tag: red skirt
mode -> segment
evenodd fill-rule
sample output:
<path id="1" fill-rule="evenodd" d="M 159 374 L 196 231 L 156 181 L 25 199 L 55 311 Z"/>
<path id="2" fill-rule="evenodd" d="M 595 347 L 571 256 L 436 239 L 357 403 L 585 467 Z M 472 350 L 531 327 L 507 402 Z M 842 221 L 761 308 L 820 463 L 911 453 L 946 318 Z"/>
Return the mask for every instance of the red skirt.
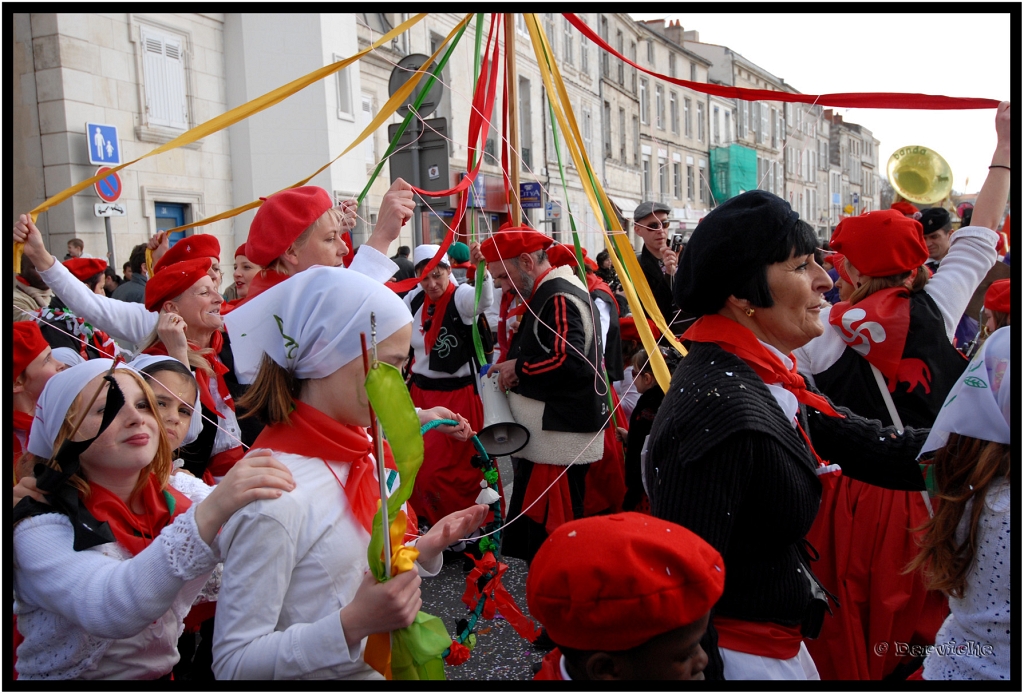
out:
<path id="1" fill-rule="evenodd" d="M 469 462 L 476 451 L 471 441 L 459 441 L 435 430 L 424 435 L 424 461 L 417 476 L 410 502 L 417 514 L 432 526 L 445 516 L 473 505 L 481 489 L 482 471 Z M 413 384 L 410 388 L 411 397 L 417 407 L 424 409 L 442 406 L 465 417 L 474 431 L 479 431 L 483 425 L 483 410 L 481 401 L 472 384 L 453 391 L 424 390 Z M 504 497 L 500 480 L 498 486 L 504 510 Z"/>
<path id="2" fill-rule="evenodd" d="M 612 388 L 612 396 L 615 415 L 609 425 L 604 431 L 604 453 L 602 459 L 590 464 L 587 474 L 584 501 L 584 517 L 605 513 L 617 513 L 622 511 L 622 504 L 626 491 L 624 451 L 616 433 L 616 427 L 628 428 L 628 420 L 619 406 L 619 398 Z"/>
<path id="3" fill-rule="evenodd" d="M 903 570 L 919 551 L 912 528 L 920 527 L 930 517 L 921 492 L 894 491 L 873 486 L 845 477 L 840 477 L 833 496 L 823 495 L 822 506 L 807 538 L 822 555 L 812 568 L 824 586 L 836 595 L 840 606 L 832 616 L 826 616 L 819 639 L 805 641 L 823 680 L 879 680 L 892 672 L 903 659 L 895 654 L 895 642 L 924 645 L 933 644 L 936 633 L 949 612 L 947 600 L 941 592 L 926 590 L 919 572 L 904 575 Z"/>

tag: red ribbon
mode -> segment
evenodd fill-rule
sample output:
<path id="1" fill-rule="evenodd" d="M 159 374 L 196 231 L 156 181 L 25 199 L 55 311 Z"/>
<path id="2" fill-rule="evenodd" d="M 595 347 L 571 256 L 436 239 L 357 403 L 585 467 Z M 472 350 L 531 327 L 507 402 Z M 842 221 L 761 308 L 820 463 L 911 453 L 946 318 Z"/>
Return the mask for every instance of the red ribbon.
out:
<path id="1" fill-rule="evenodd" d="M 487 552 L 481 560 L 475 560 L 475 567 L 466 577 L 467 588 L 462 600 L 471 610 L 475 610 L 479 600 L 486 600 L 481 615 L 482 619 L 493 619 L 496 608 L 500 609 L 502 615 L 519 635 L 531 642 L 540 635 L 541 629 L 534 621 L 524 615 L 501 582 L 501 575 L 509 568 L 504 564 L 497 561 L 492 552 Z M 482 591 L 477 588 L 478 580 L 487 572 L 494 572 Z"/>
<path id="2" fill-rule="evenodd" d="M 838 107 L 944 110 L 997 108 L 999 101 L 992 99 L 947 97 L 949 96 L 891 92 L 841 93 L 815 95 L 801 94 L 760 89 L 752 89 L 696 82 L 675 78 L 647 69 L 627 58 L 613 48 L 573 13 L 563 13 L 564 17 L 584 35 L 603 49 L 639 70 L 662 80 L 703 93 L 729 98 L 736 98 L 747 101 L 762 100 L 814 104 L 819 106 Z"/>

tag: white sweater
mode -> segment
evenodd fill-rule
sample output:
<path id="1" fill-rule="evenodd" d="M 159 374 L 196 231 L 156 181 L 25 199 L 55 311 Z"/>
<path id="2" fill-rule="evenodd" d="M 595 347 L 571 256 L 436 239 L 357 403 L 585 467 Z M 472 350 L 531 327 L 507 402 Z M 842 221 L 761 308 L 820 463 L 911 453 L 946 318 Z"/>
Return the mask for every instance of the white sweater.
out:
<path id="1" fill-rule="evenodd" d="M 159 314 L 146 309 L 143 304 L 120 301 L 93 293 L 60 262 L 55 261 L 52 266 L 39 274 L 58 297 L 77 315 L 116 339 L 139 345 L 155 330 Z M 364 244 L 359 248 L 349 269 L 383 283 L 392 277 L 399 268 L 395 263 L 375 249 Z"/>
<path id="2" fill-rule="evenodd" d="M 975 291 L 997 260 L 995 248 L 998 237 L 996 233 L 986 228 L 970 226 L 959 230 L 953 234 L 950 249 L 932 278 L 927 283 L 924 290 L 934 301 L 942 315 L 948 339 L 952 341 L 958 324 Z M 839 330 L 829 323 L 830 307 L 821 310 L 820 319 L 825 329 L 823 334 L 794 351 L 799 371 L 807 376 L 822 373 L 838 361 L 847 347 Z"/>
<path id="3" fill-rule="evenodd" d="M 344 491 L 323 460 L 274 451 L 273 456 L 290 469 L 297 487 L 277 499 L 257 501 L 237 511 L 224 526 L 218 543 L 224 556 L 224 570 L 213 640 L 213 670 L 218 680 L 325 679 L 383 679 L 361 658 L 366 639 L 349 648 L 339 615 L 341 609 L 351 602 L 368 568 L 367 549 L 370 536 L 351 514 Z M 345 484 L 351 466 L 346 463 L 330 463 L 335 474 Z M 421 575 L 436 575 L 442 564 L 438 555 L 433 566 L 420 568 Z"/>
<path id="4" fill-rule="evenodd" d="M 217 550 L 204 544 L 193 516 L 197 505 L 211 489 L 189 475 L 172 475 L 171 483 L 194 502 L 192 507 L 164 529 L 151 545 L 134 557 L 116 541 L 78 552 L 73 549 L 74 532 L 67 516 L 48 513 L 21 521 L 14 530 L 14 562 L 15 612 L 24 641 L 19 647 L 17 668 L 20 679 L 154 679 L 169 673 L 180 657 L 176 648 L 184 619 L 218 562 Z"/>
<path id="5" fill-rule="evenodd" d="M 1015 652 L 1011 643 L 1011 500 L 1011 485 L 1007 480 L 992 483 L 984 501 L 985 506 L 979 518 L 974 562 L 967 576 L 967 585 L 963 599 L 949 598 L 950 614 L 937 632 L 934 649 L 925 657 L 923 677 L 928 680 L 1010 680 L 1010 662 Z M 966 540 L 972 504 L 968 503 L 956 533 L 956 541 L 960 543 Z"/>

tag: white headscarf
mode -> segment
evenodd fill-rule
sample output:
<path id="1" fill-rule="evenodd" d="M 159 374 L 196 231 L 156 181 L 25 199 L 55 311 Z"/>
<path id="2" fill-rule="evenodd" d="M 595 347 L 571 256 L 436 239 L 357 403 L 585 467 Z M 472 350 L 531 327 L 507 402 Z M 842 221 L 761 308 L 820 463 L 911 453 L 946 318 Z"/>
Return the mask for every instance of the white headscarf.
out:
<path id="1" fill-rule="evenodd" d="M 71 348 L 67 347 L 59 347 L 51 349 L 51 356 L 58 361 L 70 367 L 86 361 L 78 352 Z"/>
<path id="2" fill-rule="evenodd" d="M 114 363 L 111 359 L 92 359 L 70 367 L 51 377 L 44 387 L 36 404 L 35 414 L 29 436 L 28 452 L 48 460 L 53 453 L 53 445 L 64 422 L 68 411 L 77 397 L 94 378 L 107 372 Z M 123 364 L 118 364 L 117 368 L 128 368 Z"/>
<path id="3" fill-rule="evenodd" d="M 360 333 L 366 333 L 368 346 L 370 339 L 370 313 L 376 313 L 376 341 L 382 341 L 413 320 L 408 309 L 396 294 L 379 282 L 347 269 L 317 266 L 302 272 L 267 290 L 231 311 L 223 318 L 230 336 L 235 373 L 241 383 L 252 383 L 264 353 L 299 379 L 324 378 L 361 355 Z"/>
<path id="4" fill-rule="evenodd" d="M 942 448 L 952 433 L 1009 445 L 1011 439 L 1010 416 L 1012 381 L 1011 375 L 1010 330 L 1008 326 L 996 331 L 986 340 L 978 354 L 974 357 L 948 395 L 921 452 L 922 454 Z"/>
<path id="5" fill-rule="evenodd" d="M 180 445 L 187 445 L 192 443 L 198 438 L 203 426 L 202 419 L 199 387 L 196 383 L 196 396 L 188 429 Z M 180 362 L 176 359 L 167 355 L 157 355 L 139 354 L 127 365 L 140 373 L 143 369 L 160 362 L 171 361 Z"/>
<path id="6" fill-rule="evenodd" d="M 421 244 L 414 249 L 413 254 L 413 263 L 414 267 L 418 265 L 422 262 L 431 260 L 437 253 L 440 249 L 440 246 L 436 244 Z M 440 262 L 446 265 L 450 266 L 450 262 L 447 253 L 442 255 Z"/>

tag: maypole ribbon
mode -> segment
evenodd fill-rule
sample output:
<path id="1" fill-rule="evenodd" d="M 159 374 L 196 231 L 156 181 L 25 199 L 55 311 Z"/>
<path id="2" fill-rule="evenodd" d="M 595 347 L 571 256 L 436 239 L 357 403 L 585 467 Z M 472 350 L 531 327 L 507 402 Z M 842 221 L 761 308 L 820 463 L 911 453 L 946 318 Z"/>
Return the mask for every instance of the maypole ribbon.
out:
<path id="1" fill-rule="evenodd" d="M 650 315 L 665 337 L 680 353 L 685 355 L 685 350 L 672 336 L 632 251 L 625 234 L 617 233 L 623 230 L 599 182 L 592 177 L 580 177 L 585 181 L 589 181 L 591 185 L 582 185 L 596 214 L 607 219 L 612 233 L 606 233 L 605 238 L 612 260 L 620 277 L 633 279 L 622 283 L 632 314 L 639 316 Z M 558 75 L 559 90 L 555 88 L 553 73 L 557 76 L 557 64 L 552 60 L 549 67 L 547 57 L 551 52 L 535 14 L 524 14 L 544 83 L 549 96 L 559 95 L 558 103 L 551 97 L 551 103 L 556 104 L 555 113 L 562 131 L 573 135 L 565 139 L 579 171 L 584 172 L 590 168 L 585 151 L 580 152 L 582 139 L 573 119 L 571 127 L 568 120 L 573 118 L 570 102 Z M 645 348 L 649 354 L 652 370 L 660 386 L 667 391 L 671 377 L 663 357 L 645 320 L 637 320 L 637 329 Z M 629 269 L 628 274 L 622 264 L 623 259 Z M 621 258 L 614 252 L 617 245 Z"/>
<path id="2" fill-rule="evenodd" d="M 758 101 L 762 100 L 813 104 L 830 107 L 941 110 L 978 109 L 997 108 L 1000 102 L 993 99 L 954 97 L 913 93 L 882 92 L 837 93 L 814 95 L 735 87 L 690 81 L 661 74 L 644 67 L 622 55 L 596 33 L 573 13 L 563 13 L 563 17 L 585 36 L 609 53 L 635 68 L 658 79 L 702 93 L 728 98 L 734 98 L 747 101 Z"/>

